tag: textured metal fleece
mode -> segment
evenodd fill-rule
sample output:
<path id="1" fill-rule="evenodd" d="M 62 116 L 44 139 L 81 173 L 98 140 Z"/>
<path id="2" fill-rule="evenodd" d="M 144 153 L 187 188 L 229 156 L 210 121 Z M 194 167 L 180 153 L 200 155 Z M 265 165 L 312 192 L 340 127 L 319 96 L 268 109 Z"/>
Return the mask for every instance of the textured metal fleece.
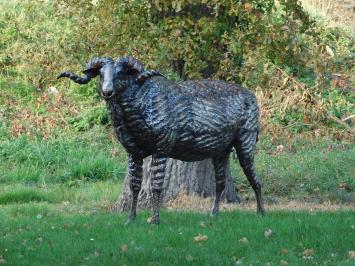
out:
<path id="1" fill-rule="evenodd" d="M 254 152 L 259 132 L 259 110 L 256 97 L 252 92 L 234 83 L 217 80 L 192 80 L 180 82 L 174 82 L 165 78 L 157 71 L 145 71 L 143 65 L 136 59 L 132 57 L 118 58 L 114 63 L 106 58 L 100 59 L 95 58 L 89 62 L 84 73 L 89 74 L 94 77 L 93 73 L 99 70 L 101 91 L 110 96 L 105 98 L 108 104 L 117 137 L 129 154 L 129 171 L 131 178 L 131 188 L 134 199 L 139 195 L 142 173 L 142 159 L 152 154 L 152 164 L 153 212 L 152 223 L 159 223 L 159 212 L 160 194 L 163 187 L 165 166 L 167 157 L 187 161 L 195 161 L 212 158 L 215 170 L 216 182 L 216 198 L 211 214 L 217 214 L 219 209 L 219 199 L 225 185 L 226 167 L 231 149 L 235 148 L 241 166 L 256 194 L 258 212 L 263 213 L 264 209 L 261 194 L 261 185 L 255 173 L 254 160 Z M 78 83 L 82 83 L 79 77 L 69 72 L 64 72 L 59 77 L 68 77 Z M 133 200 L 130 217 L 131 221 L 135 218 L 137 201 Z M 105 87 L 105 84 L 113 84 L 112 88 Z"/>

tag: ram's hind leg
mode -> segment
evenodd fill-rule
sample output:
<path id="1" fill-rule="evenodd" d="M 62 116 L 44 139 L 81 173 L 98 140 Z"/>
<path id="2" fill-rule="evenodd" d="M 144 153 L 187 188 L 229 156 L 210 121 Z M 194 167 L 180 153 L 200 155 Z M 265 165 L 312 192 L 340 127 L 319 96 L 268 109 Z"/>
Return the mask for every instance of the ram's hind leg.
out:
<path id="1" fill-rule="evenodd" d="M 142 170 L 143 160 L 141 159 L 135 158 L 131 155 L 129 155 L 128 167 L 130 182 L 130 188 L 132 195 L 132 200 L 130 212 L 128 221 L 125 223 L 128 224 L 134 221 L 136 216 L 136 212 L 138 200 L 139 193 L 141 189 L 142 177 Z"/>
<path id="2" fill-rule="evenodd" d="M 165 172 L 167 158 L 163 156 L 155 154 L 153 154 L 152 159 L 151 167 L 152 173 L 152 180 L 151 178 L 152 186 L 152 195 L 153 193 L 152 202 L 152 212 L 153 212 L 150 223 L 153 224 L 158 224 L 160 220 L 159 211 L 161 199 L 161 194 L 163 190 L 163 187 Z"/>
<path id="3" fill-rule="evenodd" d="M 229 158 L 229 153 L 228 155 L 224 155 L 220 157 L 216 157 L 212 159 L 213 163 L 215 172 L 215 174 L 216 192 L 214 204 L 211 212 L 211 216 L 215 216 L 217 215 L 219 211 L 220 201 L 222 193 L 225 188 L 226 174 L 226 169 L 228 168 Z"/>
<path id="4" fill-rule="evenodd" d="M 237 154 L 239 162 L 247 178 L 255 193 L 257 202 L 257 212 L 261 214 L 265 213 L 262 196 L 262 186 L 260 181 L 256 174 L 254 160 L 254 156 L 255 148 L 258 137 L 258 131 L 248 131 L 241 131 L 238 135 L 235 143 L 235 147 Z"/>

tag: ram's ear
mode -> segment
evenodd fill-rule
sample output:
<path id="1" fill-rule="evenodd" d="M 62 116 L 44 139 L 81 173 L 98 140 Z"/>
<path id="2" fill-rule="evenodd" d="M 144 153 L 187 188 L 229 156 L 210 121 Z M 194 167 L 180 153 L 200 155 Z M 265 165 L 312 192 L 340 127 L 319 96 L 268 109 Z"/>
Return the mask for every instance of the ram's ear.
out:
<path id="1" fill-rule="evenodd" d="M 158 71 L 154 70 L 146 70 L 139 74 L 136 80 L 139 85 L 140 85 L 144 84 L 145 81 L 154 76 L 160 76 L 166 78 L 165 76 Z"/>

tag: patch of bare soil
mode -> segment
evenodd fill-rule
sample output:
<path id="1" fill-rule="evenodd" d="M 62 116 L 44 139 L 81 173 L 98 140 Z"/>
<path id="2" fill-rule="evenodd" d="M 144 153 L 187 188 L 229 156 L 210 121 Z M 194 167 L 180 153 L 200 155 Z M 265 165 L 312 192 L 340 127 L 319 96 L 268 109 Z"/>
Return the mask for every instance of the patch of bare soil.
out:
<path id="1" fill-rule="evenodd" d="M 355 210 L 355 206 L 351 205 L 345 205 L 333 204 L 329 202 L 325 203 L 313 203 L 309 202 L 293 201 L 280 200 L 275 204 L 265 204 L 266 211 L 275 210 L 300 211 L 306 210 L 311 212 L 314 211 L 328 211 L 351 210 Z M 212 207 L 212 203 L 213 203 L 211 198 L 203 198 L 196 196 L 192 196 L 184 194 L 180 194 L 177 198 L 166 203 L 166 207 L 171 210 L 181 211 L 204 212 L 209 212 Z M 238 204 L 234 204 L 222 203 L 220 209 L 221 211 L 244 210 L 256 210 L 256 202 L 245 202 Z"/>
<path id="2" fill-rule="evenodd" d="M 307 10 L 313 10 L 317 13 L 322 15 L 329 22 L 329 26 L 342 26 L 349 27 L 350 29 L 355 27 L 355 1 L 353 0 L 301 0 L 301 2 L 306 9 Z"/>
<path id="3" fill-rule="evenodd" d="M 330 15 L 335 22 L 339 22 L 344 25 L 351 27 L 355 27 L 355 1 L 353 0 L 345 0 L 341 1 L 337 0 L 339 1 L 334 1 L 334 6 L 330 11 Z"/>

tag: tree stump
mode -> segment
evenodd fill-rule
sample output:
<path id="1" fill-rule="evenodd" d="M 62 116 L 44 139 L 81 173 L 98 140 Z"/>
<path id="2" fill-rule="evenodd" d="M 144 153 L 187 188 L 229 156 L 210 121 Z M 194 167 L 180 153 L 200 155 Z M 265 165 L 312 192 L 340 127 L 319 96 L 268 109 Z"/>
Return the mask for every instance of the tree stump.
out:
<path id="1" fill-rule="evenodd" d="M 165 172 L 164 187 L 161 201 L 164 203 L 177 197 L 180 193 L 184 193 L 188 195 L 197 195 L 205 198 L 215 196 L 215 181 L 213 164 L 210 158 L 202 161 L 192 162 L 185 162 L 168 158 Z M 143 169 L 143 177 L 142 188 L 139 196 L 138 207 L 143 209 L 152 207 L 150 204 L 152 195 L 151 184 L 151 170 L 150 172 L 151 157 L 149 157 L 144 160 Z M 131 194 L 129 186 L 129 177 L 126 173 L 123 190 L 116 202 L 112 210 L 120 212 L 129 210 L 131 205 Z M 229 168 L 226 180 L 226 186 L 222 196 L 222 200 L 232 203 L 233 202 L 240 202 L 240 198 L 232 181 L 231 174 Z"/>

